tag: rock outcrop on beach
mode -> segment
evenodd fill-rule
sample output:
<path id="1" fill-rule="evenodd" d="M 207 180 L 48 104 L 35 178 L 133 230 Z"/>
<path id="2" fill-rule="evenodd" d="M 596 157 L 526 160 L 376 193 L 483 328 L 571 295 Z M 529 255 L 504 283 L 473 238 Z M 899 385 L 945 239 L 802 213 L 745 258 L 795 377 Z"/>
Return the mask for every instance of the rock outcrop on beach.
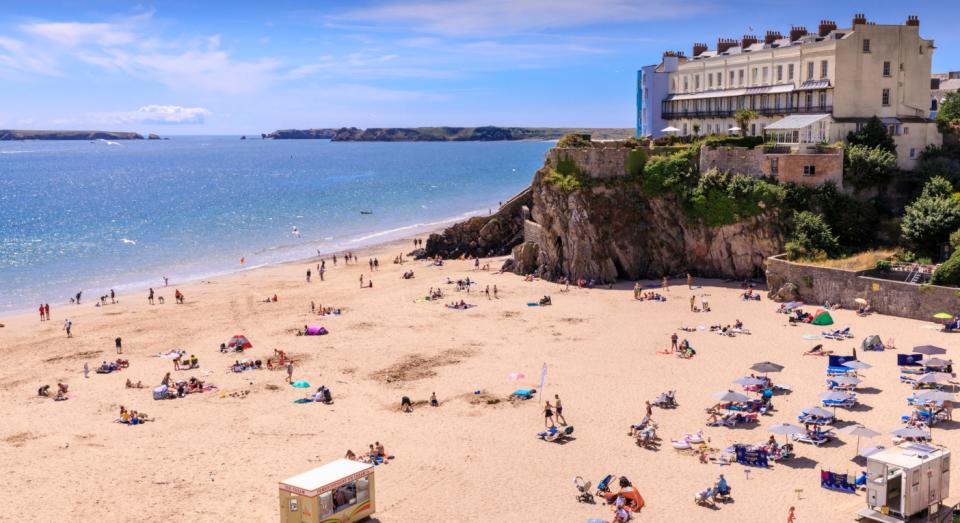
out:
<path id="1" fill-rule="evenodd" d="M 766 258 L 782 251 L 784 241 L 776 210 L 772 210 L 731 225 L 712 227 L 689 217 L 672 194 L 653 197 L 646 197 L 637 185 L 629 183 L 604 184 L 567 193 L 550 183 L 545 183 L 546 168 L 536 173 L 533 185 L 532 224 L 527 227 L 536 231 L 531 242 L 537 247 L 535 266 L 530 264 L 526 245 L 514 251 L 518 272 L 538 272 L 542 277 L 553 280 L 559 277 L 596 279 L 603 282 L 625 279 L 657 278 L 667 275 L 682 275 L 688 272 L 705 277 L 745 278 L 756 276 Z"/>
<path id="2" fill-rule="evenodd" d="M 451 226 L 439 234 L 432 234 L 428 237 L 423 254 L 428 257 L 441 256 L 448 259 L 462 256 L 477 257 L 497 256 L 510 254 L 512 248 L 523 241 L 523 229 L 522 208 L 532 203 L 530 187 L 504 203 L 497 212 L 487 216 L 477 216 Z"/>
<path id="3" fill-rule="evenodd" d="M 262 136 L 269 139 L 329 139 L 333 141 L 397 142 L 486 141 L 553 140 L 572 133 L 588 135 L 596 139 L 622 139 L 633 135 L 633 129 L 590 129 L 509 127 L 483 126 L 481 127 L 429 127 L 407 128 L 372 128 L 362 129 L 354 127 L 335 129 L 279 130 Z"/>
<path id="4" fill-rule="evenodd" d="M 152 133 L 150 133 L 147 138 L 149 140 L 161 140 L 161 138 L 159 135 Z"/>
<path id="5" fill-rule="evenodd" d="M 142 140 L 143 136 L 134 132 L 83 131 L 34 130 L 0 130 L 0 141 L 21 140 L 95 140 L 99 139 L 110 140 Z"/>

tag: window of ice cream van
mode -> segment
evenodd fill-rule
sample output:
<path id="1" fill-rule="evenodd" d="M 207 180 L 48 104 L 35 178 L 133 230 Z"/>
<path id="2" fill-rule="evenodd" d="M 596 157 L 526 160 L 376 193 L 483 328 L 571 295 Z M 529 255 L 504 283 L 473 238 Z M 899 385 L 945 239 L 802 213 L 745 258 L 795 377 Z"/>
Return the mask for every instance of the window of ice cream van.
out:
<path id="1" fill-rule="evenodd" d="M 319 496 L 319 501 L 321 518 L 349 509 L 368 500 L 369 500 L 369 479 L 365 477 L 340 486 L 331 491 L 325 492 Z"/>

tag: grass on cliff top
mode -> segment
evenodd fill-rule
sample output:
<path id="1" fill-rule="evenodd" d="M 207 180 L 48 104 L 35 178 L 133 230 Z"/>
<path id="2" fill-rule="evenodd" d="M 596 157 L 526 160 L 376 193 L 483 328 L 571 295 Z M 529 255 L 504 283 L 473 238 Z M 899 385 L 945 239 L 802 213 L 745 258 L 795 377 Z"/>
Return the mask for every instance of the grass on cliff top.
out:
<path id="1" fill-rule="evenodd" d="M 877 261 L 890 259 L 896 252 L 890 249 L 877 249 L 858 253 L 847 257 L 835 259 L 802 259 L 794 260 L 795 263 L 838 269 L 855 271 L 860 270 L 871 269 L 875 267 Z"/>

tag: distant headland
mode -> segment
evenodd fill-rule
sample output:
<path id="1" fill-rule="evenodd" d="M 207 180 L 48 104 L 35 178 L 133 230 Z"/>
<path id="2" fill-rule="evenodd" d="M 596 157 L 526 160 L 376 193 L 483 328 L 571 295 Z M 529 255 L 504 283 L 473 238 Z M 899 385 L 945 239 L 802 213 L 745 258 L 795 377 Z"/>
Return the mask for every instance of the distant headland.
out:
<path id="1" fill-rule="evenodd" d="M 606 140 L 625 139 L 635 134 L 635 129 L 603 128 L 545 128 L 485 126 L 481 127 L 428 127 L 406 128 L 375 128 L 361 129 L 353 127 L 336 129 L 324 128 L 299 130 L 295 129 L 279 130 L 260 136 L 265 139 L 329 139 L 333 141 L 393 141 L 397 142 L 418 141 L 505 141 L 528 140 L 551 140 L 558 139 L 568 134 L 579 134 L 590 135 L 593 140 Z"/>
<path id="2" fill-rule="evenodd" d="M 99 139 L 112 140 L 141 140 L 145 138 L 138 133 L 130 132 L 87 131 L 39 130 L 6 130 L 0 129 L 0 141 L 23 140 L 95 140 Z"/>

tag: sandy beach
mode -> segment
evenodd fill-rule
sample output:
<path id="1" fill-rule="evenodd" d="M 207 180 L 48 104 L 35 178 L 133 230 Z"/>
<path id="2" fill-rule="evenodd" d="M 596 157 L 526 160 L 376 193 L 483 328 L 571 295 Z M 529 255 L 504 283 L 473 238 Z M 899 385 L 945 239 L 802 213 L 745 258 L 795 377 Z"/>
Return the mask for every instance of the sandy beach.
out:
<path id="1" fill-rule="evenodd" d="M 607 506 L 577 503 L 572 479 L 579 475 L 595 483 L 607 473 L 629 477 L 647 501 L 638 521 L 785 522 L 788 508 L 796 505 L 798 521 L 849 521 L 864 504 L 863 494 L 841 494 L 819 488 L 819 469 L 855 473 L 856 438 L 844 436 L 821 448 L 795 443 L 797 458 L 763 469 L 707 464 L 672 450 L 669 439 L 703 429 L 713 448 L 767 441 L 770 424 L 791 422 L 824 391 L 826 358 L 801 355 L 817 342 L 841 355 L 857 345 L 859 358 L 875 367 L 863 372 L 862 408 L 837 414 L 884 433 L 860 445 L 891 444 L 889 430 L 900 427 L 910 389 L 899 382 L 895 354 L 925 343 L 946 347 L 951 358 L 957 338 L 938 332 L 932 323 L 876 315 L 860 318 L 852 311 L 834 311 L 835 327 L 850 326 L 855 337 L 845 341 L 802 339 L 823 329 L 812 325 L 791 326 L 770 300 L 742 301 L 739 284 L 697 279 L 700 289 L 688 290 L 685 280 L 672 280 L 666 302 L 634 301 L 631 281 L 607 289 L 570 289 L 513 275 L 474 270 L 473 261 L 450 261 L 440 268 L 407 258 L 401 266 L 390 261 L 412 244 L 406 240 L 362 253 L 356 266 L 328 260 L 325 281 L 319 281 L 314 260 L 241 272 L 211 280 L 155 289 L 166 304 L 148 305 L 146 293 L 119 295 L 119 303 L 96 308 L 92 298 L 80 305 L 52 305 L 52 321 L 40 322 L 36 313 L 0 318 L 2 422 L 0 429 L 0 469 L 12 487 L 0 492 L 0 521 L 278 521 L 277 482 L 378 441 L 397 458 L 377 469 L 377 520 L 387 522 L 432 521 L 581 521 L 612 518 Z M 704 428 L 714 392 L 739 388 L 731 382 L 749 373 L 750 364 L 766 360 L 786 366 L 773 380 L 792 387 L 792 394 L 774 396 L 775 411 L 749 428 Z M 296 361 L 293 378 L 332 389 L 334 405 L 293 403 L 307 393 L 287 385 L 285 371 L 229 372 L 238 355 L 219 353 L 218 346 L 241 332 L 254 344 L 244 357 L 266 360 L 279 348 Z M 539 401 L 489 403 L 521 387 L 537 387 L 542 364 L 549 366 L 544 401 L 559 393 L 574 436 L 562 446 L 537 439 L 545 423 Z M 644 416 L 644 401 L 675 388 L 680 408 L 653 411 L 664 444 L 658 451 L 639 448 L 626 430 Z M 150 390 L 170 371 L 176 380 L 196 376 L 220 390 L 167 401 L 153 401 Z M 736 500 L 714 510 L 695 505 L 693 494 L 713 484 L 724 473 Z M 679 328 L 733 323 L 739 318 L 753 334 L 726 337 L 704 330 L 683 333 Z M 179 372 L 158 353 L 178 349 L 199 357 L 200 369 Z M 101 361 L 117 359 L 113 340 L 119 336 L 130 367 L 105 376 L 92 371 Z M 698 350 L 692 360 L 661 354 L 675 332 Z M 121 406 L 147 412 L 154 421 L 136 427 L 113 423 Z M 960 449 L 955 421 L 933 427 L 934 442 Z M 895 342 L 898 351 L 862 352 L 859 342 L 870 333 Z M 59 402 L 37 396 L 38 386 L 67 382 L 70 400 Z M 442 405 L 436 408 L 418 402 L 411 414 L 399 410 L 402 395 L 424 403 L 434 391 Z M 689 310 L 689 296 L 707 294 L 713 311 L 699 314 Z M 342 315 L 321 317 L 310 314 L 310 302 L 344 309 Z M 306 324 L 325 326 L 330 335 L 304 338 L 294 334 Z M 445 281 L 469 277 L 477 283 L 468 295 Z M 462 299 L 477 306 L 467 310 L 449 310 L 442 303 Z M 431 287 L 444 289 L 444 302 L 421 300 Z M 551 307 L 527 306 L 545 294 L 553 297 Z M 482 292 L 487 285 L 498 288 L 498 299 L 488 299 Z M 375 255 L 381 269 L 371 274 L 366 260 Z M 125 389 L 126 380 L 143 381 L 145 389 Z M 174 304 L 175 287 L 186 295 L 185 305 Z M 65 317 L 74 323 L 70 340 L 62 328 Z M 375 282 L 372 288 L 359 288 L 360 275 Z M 517 383 L 507 379 L 515 371 L 527 376 Z M 413 269 L 416 278 L 401 279 L 402 272 Z M 483 260 L 498 270 L 502 259 Z M 313 282 L 305 282 L 306 269 L 313 269 Z M 262 302 L 276 293 L 278 302 Z"/>

